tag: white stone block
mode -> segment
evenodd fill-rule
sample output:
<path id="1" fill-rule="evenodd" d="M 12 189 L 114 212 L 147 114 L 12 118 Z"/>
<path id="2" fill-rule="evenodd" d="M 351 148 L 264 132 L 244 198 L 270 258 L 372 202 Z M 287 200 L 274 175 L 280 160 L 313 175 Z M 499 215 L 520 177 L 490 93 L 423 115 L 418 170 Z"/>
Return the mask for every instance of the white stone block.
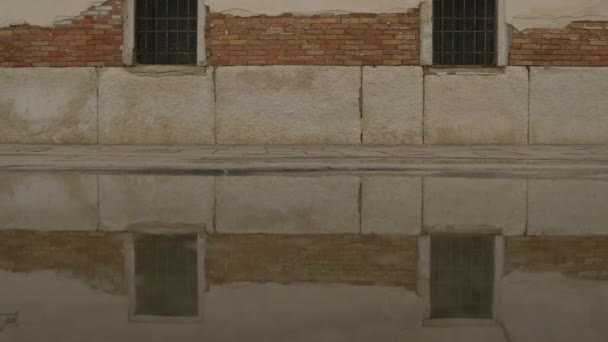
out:
<path id="1" fill-rule="evenodd" d="M 182 69 L 164 74 L 158 71 L 148 72 L 133 72 L 123 68 L 108 68 L 101 72 L 99 92 L 100 99 L 99 108 L 100 144 L 214 144 L 215 108 L 213 82 L 211 74 L 183 72 Z"/>
<path id="2" fill-rule="evenodd" d="M 419 235 L 421 231 L 422 209 L 422 179 L 418 177 L 374 176 L 367 176 L 362 178 L 362 233 L 366 233 L 379 234 Z"/>
<path id="3" fill-rule="evenodd" d="M 404 66 L 406 67 L 363 67 L 363 110 L 362 127 L 364 144 L 422 144 L 423 83 L 423 72 L 421 67 Z"/>
<path id="4" fill-rule="evenodd" d="M 530 111 L 530 143 L 535 144 L 608 144 L 608 67 L 546 67 L 546 68 L 531 68 Z"/>
<path id="5" fill-rule="evenodd" d="M 528 132 L 528 73 L 526 67 L 506 67 L 504 72 L 500 71 L 461 73 L 457 72 L 451 73 L 443 72 L 425 76 L 425 116 L 424 121 L 425 143 L 430 144 L 526 144 Z"/>
<path id="6" fill-rule="evenodd" d="M 294 177 L 260 176 L 233 176 L 217 178 L 217 232 L 222 233 L 270 233 L 274 234 L 359 233 L 359 192 L 360 184 L 359 177 L 350 176 Z"/>
<path id="7" fill-rule="evenodd" d="M 525 232 L 526 224 L 526 179 L 458 178 L 442 178 L 426 177 L 423 182 L 424 186 L 423 195 L 424 205 L 423 221 L 425 230 L 458 232 L 475 231 L 500 231 L 505 235 L 521 235 Z"/>
<path id="8" fill-rule="evenodd" d="M 100 192 L 100 229 L 108 231 L 117 231 L 138 229 L 157 228 L 166 229 L 187 227 L 191 228 L 204 227 L 208 231 L 213 232 L 214 198 L 215 185 L 213 177 L 183 176 L 131 175 L 102 175 L 99 180 Z"/>
<path id="9" fill-rule="evenodd" d="M 95 231 L 97 227 L 97 183 L 95 175 L 55 174 L 0 173 L 0 230 L 68 231 Z"/>
<path id="10" fill-rule="evenodd" d="M 0 68 L 0 143 L 45 144 L 93 144 L 97 142 L 97 76 L 94 68 Z"/>
<path id="11" fill-rule="evenodd" d="M 533 235 L 608 235 L 608 182 L 597 180 L 574 180 L 560 179 L 550 180 L 530 179 L 529 184 L 529 206 L 528 210 L 529 220 L 528 234 Z"/>
<path id="12" fill-rule="evenodd" d="M 360 114 L 359 103 L 361 67 L 300 66 L 244 66 L 242 67 L 217 67 L 216 72 L 217 114 L 217 142 L 223 144 L 360 144 Z"/>

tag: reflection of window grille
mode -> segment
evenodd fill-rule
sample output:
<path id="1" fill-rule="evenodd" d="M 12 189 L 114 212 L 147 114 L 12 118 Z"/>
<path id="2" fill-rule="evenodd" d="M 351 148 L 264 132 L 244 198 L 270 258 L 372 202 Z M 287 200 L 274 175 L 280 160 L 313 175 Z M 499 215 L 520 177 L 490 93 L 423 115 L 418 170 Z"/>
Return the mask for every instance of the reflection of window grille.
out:
<path id="1" fill-rule="evenodd" d="M 186 235 L 165 236 L 161 235 L 139 235 L 135 237 L 134 245 L 135 253 L 135 272 L 136 278 L 135 289 L 136 293 L 135 304 L 135 314 L 140 315 L 171 316 L 198 316 L 197 250 L 196 246 L 197 240 L 197 235 Z"/>
<path id="2" fill-rule="evenodd" d="M 495 47 L 497 12 L 496 4 L 497 0 L 433 0 L 433 65 L 479 65 L 486 66 L 496 64 Z"/>
<path id="3" fill-rule="evenodd" d="M 494 236 L 436 235 L 431 237 L 431 258 L 430 279 L 431 319 L 448 318 L 492 318 L 494 271 Z"/>
<path id="4" fill-rule="evenodd" d="M 137 0 L 135 20 L 136 40 L 135 46 L 137 63 L 142 64 L 196 64 L 197 52 L 197 28 L 198 0 Z"/>

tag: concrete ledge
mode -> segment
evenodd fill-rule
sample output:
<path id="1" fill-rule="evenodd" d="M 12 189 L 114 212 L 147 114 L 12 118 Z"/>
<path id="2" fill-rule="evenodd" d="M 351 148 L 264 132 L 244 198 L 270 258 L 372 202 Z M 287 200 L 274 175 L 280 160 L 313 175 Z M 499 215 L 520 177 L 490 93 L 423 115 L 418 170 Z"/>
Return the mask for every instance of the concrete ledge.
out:
<path id="1" fill-rule="evenodd" d="M 470 72 L 463 74 L 448 72 L 425 75 L 425 116 L 424 121 L 425 143 L 430 144 L 526 144 L 528 131 L 528 73 L 526 67 L 506 67 L 503 72 L 491 72 L 483 71 L 479 74 Z"/>
<path id="2" fill-rule="evenodd" d="M 360 143 L 361 136 L 359 100 L 361 68 L 357 67 L 297 66 L 267 66 L 265 67 L 217 67 L 216 72 L 217 116 L 217 142 L 223 144 L 353 144 Z"/>
<path id="3" fill-rule="evenodd" d="M 363 67 L 363 95 L 362 102 L 363 106 L 362 129 L 364 144 L 422 144 L 423 90 L 423 72 L 421 67 Z"/>
<path id="4" fill-rule="evenodd" d="M 138 69 L 133 72 L 122 68 L 112 68 L 101 71 L 99 91 L 99 124 L 101 144 L 214 144 L 215 109 L 214 92 L 212 76 L 208 74 L 202 74 L 202 68 L 189 69 L 185 74 L 179 74 L 179 68 L 156 72 L 152 69 Z M 187 74 L 195 69 L 199 74 L 195 75 Z"/>
<path id="5" fill-rule="evenodd" d="M 51 144 L 93 144 L 97 142 L 97 76 L 94 68 L 0 68 L 0 143 Z"/>
<path id="6" fill-rule="evenodd" d="M 531 68 L 530 111 L 530 143 L 535 144 L 608 144 L 608 67 L 555 67 L 537 68 Z"/>

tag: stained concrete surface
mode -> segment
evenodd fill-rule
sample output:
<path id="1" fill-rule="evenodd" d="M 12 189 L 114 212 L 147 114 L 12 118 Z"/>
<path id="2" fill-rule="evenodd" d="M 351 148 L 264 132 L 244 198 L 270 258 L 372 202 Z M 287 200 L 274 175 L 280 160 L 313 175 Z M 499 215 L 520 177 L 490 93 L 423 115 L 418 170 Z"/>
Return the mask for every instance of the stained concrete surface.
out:
<path id="1" fill-rule="evenodd" d="M 351 176 L 339 177 L 251 177 L 223 177 L 217 179 L 217 231 L 221 233 L 279 233 L 296 234 L 319 233 L 329 234 L 342 233 L 358 233 L 360 229 L 359 224 L 359 193 L 360 187 L 359 178 Z"/>
<path id="2" fill-rule="evenodd" d="M 528 132 L 528 73 L 526 67 L 506 67 L 504 71 L 472 72 L 468 71 L 452 73 L 437 69 L 435 74 L 426 75 L 424 87 L 425 97 L 424 131 L 425 143 L 430 144 L 526 144 Z"/>
<path id="3" fill-rule="evenodd" d="M 535 144 L 569 144 L 574 142 L 588 144 L 608 144 L 608 119 L 606 115 L 608 106 L 608 68 L 602 67 L 590 67 L 573 69 L 566 67 L 531 67 L 530 80 L 530 143 Z"/>
<path id="4" fill-rule="evenodd" d="M 120 68 L 109 68 L 101 71 L 99 90 L 99 136 L 100 144 L 211 144 L 215 142 L 214 128 L 215 124 L 215 115 L 214 86 L 211 74 L 204 74 L 201 68 L 197 74 L 173 72 L 169 70 L 152 72 L 135 72 Z"/>
<path id="5" fill-rule="evenodd" d="M 423 70 L 418 67 L 364 67 L 362 79 L 362 132 L 364 144 L 383 144 L 387 145 L 400 144 L 422 144 L 423 110 Z"/>
<path id="6" fill-rule="evenodd" d="M 217 143 L 222 144 L 352 144 L 360 143 L 360 120 L 359 97 L 361 72 L 361 68 L 314 66 L 267 66 L 263 67 L 238 67 L 216 68 L 217 119 Z"/>
<path id="7" fill-rule="evenodd" d="M 69 69 L 51 68 L 0 68 L 1 89 L 0 94 L 0 143 L 20 143 L 93 144 L 97 142 L 97 76 L 94 68 L 73 68 Z"/>

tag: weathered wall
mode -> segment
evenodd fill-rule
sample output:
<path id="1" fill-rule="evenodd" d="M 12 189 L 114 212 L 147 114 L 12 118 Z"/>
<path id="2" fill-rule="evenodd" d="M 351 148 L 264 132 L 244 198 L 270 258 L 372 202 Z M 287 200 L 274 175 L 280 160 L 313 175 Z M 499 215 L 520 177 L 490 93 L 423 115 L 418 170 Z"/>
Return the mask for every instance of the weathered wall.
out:
<path id="1" fill-rule="evenodd" d="M 98 214 L 97 201 L 98 189 L 95 175 L 61 175 L 10 173 L 1 173 L 0 178 L 0 216 L 2 220 L 0 226 L 1 230 L 81 231 L 94 231 L 97 227 Z"/>
<path id="2" fill-rule="evenodd" d="M 506 238 L 506 251 L 505 272 L 509 273 L 517 271 L 539 273 L 558 273 L 572 278 L 592 280 L 608 280 L 608 238 L 604 236 L 524 236 Z"/>
<path id="3" fill-rule="evenodd" d="M 113 233 L 42 232 L 38 231 L 0 231 L 0 290 L 3 313 L 19 312 L 18 324 L 5 326 L 0 332 L 0 341 L 45 341 L 51 338 L 66 341 L 81 341 L 85 335 L 90 341 L 160 341 L 170 339 L 232 341 L 244 338 L 255 341 L 290 339 L 356 341 L 408 339 L 431 342 L 448 341 L 470 341 L 499 342 L 510 341 L 569 341 L 578 336 L 586 342 L 604 342 L 608 334 L 604 320 L 608 306 L 608 239 L 604 237 L 506 237 L 505 275 L 502 279 L 499 309 L 502 326 L 484 327 L 423 327 L 424 300 L 413 292 L 417 277 L 417 238 L 380 235 L 302 235 L 258 234 L 208 235 L 206 242 L 206 277 L 209 287 L 205 293 L 204 325 L 162 324 L 136 324 L 128 322 L 122 251 L 122 235 Z M 362 320 L 369 323 L 360 329 Z"/>
<path id="4" fill-rule="evenodd" d="M 578 234 L 595 235 L 605 235 L 608 231 L 608 212 L 605 207 L 608 202 L 608 186 L 606 182 L 590 180 L 529 180 L 529 204 L 528 233 L 535 235 L 574 235 Z"/>
<path id="5" fill-rule="evenodd" d="M 213 144 L 215 140 L 215 105 L 212 75 L 199 70 L 185 70 L 178 68 L 146 72 L 146 68 L 139 72 L 135 69 L 108 68 L 101 71 L 99 89 L 99 143 L 104 144 Z"/>
<path id="6" fill-rule="evenodd" d="M 217 118 L 217 142 L 221 144 L 261 144 L 265 143 L 278 144 L 356 144 L 360 142 L 360 119 L 359 98 L 361 69 L 348 67 L 273 66 L 275 67 L 234 67 L 218 68 L 216 72 Z"/>
<path id="7" fill-rule="evenodd" d="M 374 176 L 361 177 L 361 233 L 366 234 L 419 235 L 421 231 L 422 219 L 422 177 Z"/>
<path id="8" fill-rule="evenodd" d="M 426 177 L 424 181 L 424 210 L 423 214 L 424 230 L 431 231 L 439 229 L 445 231 L 464 231 L 472 229 L 481 231 L 488 230 L 500 231 L 505 235 L 521 235 L 525 232 L 526 224 L 526 179 L 491 179 L 469 178 L 438 178 Z"/>
<path id="9" fill-rule="evenodd" d="M 362 117 L 361 122 L 363 135 L 361 140 L 365 144 L 422 144 L 423 114 L 423 70 L 418 67 L 364 67 L 362 73 Z"/>
<path id="10" fill-rule="evenodd" d="M 579 21 L 569 24 L 566 28 L 556 29 L 537 28 L 513 33 L 510 60 L 510 65 L 553 66 L 608 66 L 608 21 L 589 22 Z"/>
<path id="11" fill-rule="evenodd" d="M 24 69 L 0 68 L 0 143 L 44 143 L 67 144 L 89 144 L 97 142 L 97 76 L 94 69 L 52 69 L 48 68 Z"/>
<path id="12" fill-rule="evenodd" d="M 537 144 L 608 144 L 608 110 L 608 68 L 583 68 L 549 67 L 547 68 L 532 68 L 530 75 L 530 143 Z"/>
<path id="13" fill-rule="evenodd" d="M 177 229 L 181 227 L 199 227 L 213 233 L 214 213 L 215 179 L 211 177 L 181 176 L 130 176 L 108 175 L 99 177 L 99 212 L 100 220 L 99 229 L 106 231 L 122 231 L 150 227 L 158 228 L 167 227 Z"/>
<path id="14" fill-rule="evenodd" d="M 305 234 L 320 233 L 325 234 L 348 233 L 359 233 L 359 177 L 270 177 L 247 176 L 243 177 L 217 178 L 217 232 L 222 233 L 254 233 Z"/>
<path id="15" fill-rule="evenodd" d="M 528 129 L 528 71 L 524 68 L 508 67 L 503 71 L 493 71 L 473 73 L 464 72 L 452 74 L 438 69 L 435 74 L 425 75 L 425 110 L 424 125 L 425 143 L 432 144 L 526 144 Z"/>
<path id="16" fill-rule="evenodd" d="M 359 14 L 309 17 L 295 17 L 291 15 L 275 17 L 256 17 L 248 18 L 228 16 L 221 14 L 211 14 L 209 19 L 210 25 L 206 36 L 210 41 L 210 54 L 209 61 L 211 65 L 392 65 L 419 65 L 418 34 L 418 11 L 414 9 L 406 13 L 374 14 Z"/>
<path id="17" fill-rule="evenodd" d="M 195 176 L 39 174 L 5 173 L 0 175 L 0 217 L 6 218 L 0 225 L 0 230 L 91 231 L 125 231 L 141 228 L 178 227 L 205 227 L 208 233 L 233 234 L 251 234 L 322 235 L 345 234 L 416 236 L 423 232 L 451 231 L 458 232 L 485 231 L 500 232 L 508 236 L 606 236 L 608 218 L 605 208 L 608 184 L 601 180 L 499 178 L 417 177 L 357 175 L 343 176 L 245 176 L 216 177 Z"/>
<path id="18" fill-rule="evenodd" d="M 28 0 L 19 2 L 3 1 L 0 5 L 0 67 L 73 67 L 96 66 L 122 66 L 122 55 L 121 46 L 123 37 L 122 24 L 122 0 L 110 0 L 93 7 L 77 16 L 68 18 L 58 22 L 52 27 L 31 26 L 35 25 L 45 25 L 49 16 L 64 10 L 68 12 L 73 12 L 72 7 L 82 3 L 82 0 L 69 0 L 41 2 Z M 1 29 L 3 20 L 10 23 L 25 21 L 30 25 L 9 26 Z M 85 9 L 84 4 L 79 10 Z M 23 16 L 18 15 L 20 10 Z"/>

